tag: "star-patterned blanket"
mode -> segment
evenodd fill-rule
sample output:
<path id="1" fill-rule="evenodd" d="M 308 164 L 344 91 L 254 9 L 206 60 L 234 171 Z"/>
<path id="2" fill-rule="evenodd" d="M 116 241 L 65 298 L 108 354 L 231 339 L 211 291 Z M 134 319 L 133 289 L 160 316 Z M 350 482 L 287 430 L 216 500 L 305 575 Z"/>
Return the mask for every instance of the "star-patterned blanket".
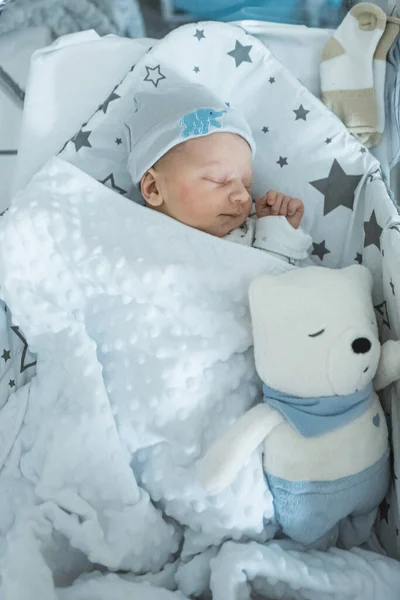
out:
<path id="1" fill-rule="evenodd" d="M 295 597 L 300 587 L 304 598 L 335 598 L 339 589 L 344 597 L 375 600 L 374 593 L 395 600 L 400 585 L 398 564 L 369 552 L 303 553 L 291 544 L 264 544 L 275 532 L 268 522 L 273 510 L 258 458 L 254 457 L 234 486 L 210 502 L 194 484 L 194 464 L 210 441 L 253 401 L 258 392 L 252 359 L 250 326 L 246 300 L 248 282 L 258 273 L 283 268 L 262 252 L 212 239 L 172 221 L 168 230 L 159 225 L 157 214 L 128 201 L 136 198 L 126 170 L 127 151 L 123 130 L 124 117 L 131 108 L 133 93 L 143 86 L 174 86 L 174 75 L 203 83 L 247 117 L 257 142 L 254 195 L 275 187 L 305 200 L 305 226 L 314 237 L 312 256 L 317 264 L 338 267 L 360 261 L 370 268 L 375 279 L 374 300 L 383 339 L 400 335 L 399 302 L 400 219 L 377 161 L 347 133 L 342 124 L 275 59 L 268 49 L 242 29 L 231 25 L 205 23 L 182 27 L 146 51 L 92 117 L 66 145 L 59 159 L 52 160 L 16 199 L 0 230 L 0 273 L 2 293 L 18 327 L 38 355 L 37 375 L 10 397 L 0 413 L 0 428 L 6 407 L 15 427 L 1 430 L 8 444 L 0 472 L 3 594 L 5 598 L 124 598 L 179 599 L 205 595 L 210 588 L 216 600 L 236 600 L 245 593 L 271 597 Z M 400 410 L 395 387 L 384 398 L 392 423 L 394 456 L 393 485 L 381 508 L 379 536 L 392 556 L 399 556 L 396 474 L 400 455 Z M 241 539 L 242 544 L 222 543 L 226 538 Z"/>

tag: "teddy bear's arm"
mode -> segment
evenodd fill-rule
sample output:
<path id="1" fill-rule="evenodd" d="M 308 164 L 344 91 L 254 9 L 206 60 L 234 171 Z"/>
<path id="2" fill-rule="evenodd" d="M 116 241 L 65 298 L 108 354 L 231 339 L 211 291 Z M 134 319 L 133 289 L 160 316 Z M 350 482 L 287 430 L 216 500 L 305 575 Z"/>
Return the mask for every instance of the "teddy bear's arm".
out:
<path id="1" fill-rule="evenodd" d="M 379 391 L 399 379 L 400 379 L 400 341 L 388 341 L 382 345 L 380 359 L 374 381 L 374 387 L 376 391 Z"/>
<path id="2" fill-rule="evenodd" d="M 228 431 L 209 450 L 201 462 L 200 467 L 200 480 L 204 487 L 211 493 L 217 493 L 231 484 L 240 470 L 246 463 L 252 454 L 275 427 L 281 423 L 284 419 L 280 413 L 265 404 L 259 404 L 253 408 L 236 421 Z"/>

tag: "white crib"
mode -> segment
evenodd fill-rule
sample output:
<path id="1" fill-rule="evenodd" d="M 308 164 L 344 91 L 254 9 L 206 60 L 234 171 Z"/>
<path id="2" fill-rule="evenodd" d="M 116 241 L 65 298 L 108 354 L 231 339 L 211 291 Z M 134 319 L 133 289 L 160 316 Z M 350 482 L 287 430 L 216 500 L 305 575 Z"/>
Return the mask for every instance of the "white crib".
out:
<path id="1" fill-rule="evenodd" d="M 12 195 L 26 186 L 37 171 L 53 156 L 59 153 L 67 140 L 72 138 L 97 110 L 99 106 L 130 70 L 138 55 L 138 41 L 112 36 L 101 37 L 92 30 L 62 37 L 51 45 L 35 52 L 31 60 L 29 76 L 26 87 L 24 110 L 18 127 L 20 131 L 18 145 L 18 155 L 15 159 L 15 167 L 10 192 L 2 194 L 0 209 L 4 210 L 8 205 Z M 295 25 L 250 21 L 237 23 L 269 47 L 275 55 L 302 83 L 308 90 L 318 97 L 320 92 L 319 77 L 319 61 L 322 48 L 331 34 L 331 30 Z M 391 140 L 392 130 L 389 117 L 383 141 L 372 152 L 378 159 L 396 198 L 400 199 L 399 168 L 393 161 Z M 400 558 L 400 539 L 394 530 L 400 528 L 400 520 L 389 530 L 385 526 L 379 534 L 391 556 Z M 174 19 L 171 2 L 164 1 L 163 6 L 166 15 Z M 400 453 L 398 435 L 396 435 L 394 450 L 398 464 Z M 388 64 L 388 78 L 394 80 L 393 67 Z M 143 47 L 151 46 L 152 40 L 143 39 Z M 393 489 L 393 499 L 399 494 L 398 490 Z M 400 15 L 400 0 L 397 0 L 398 7 Z M 101 65 L 101 77 L 99 77 L 99 65 Z M 395 9 L 393 1 L 391 9 Z"/>

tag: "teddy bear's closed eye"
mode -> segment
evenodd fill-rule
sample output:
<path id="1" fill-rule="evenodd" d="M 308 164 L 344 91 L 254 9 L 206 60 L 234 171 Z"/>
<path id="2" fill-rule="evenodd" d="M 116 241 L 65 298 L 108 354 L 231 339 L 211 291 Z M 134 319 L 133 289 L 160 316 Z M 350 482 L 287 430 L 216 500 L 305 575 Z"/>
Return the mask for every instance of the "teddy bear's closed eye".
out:
<path id="1" fill-rule="evenodd" d="M 321 335 L 325 332 L 325 329 L 321 329 L 321 330 L 313 334 L 309 334 L 309 337 L 314 338 L 315 338 Z"/>

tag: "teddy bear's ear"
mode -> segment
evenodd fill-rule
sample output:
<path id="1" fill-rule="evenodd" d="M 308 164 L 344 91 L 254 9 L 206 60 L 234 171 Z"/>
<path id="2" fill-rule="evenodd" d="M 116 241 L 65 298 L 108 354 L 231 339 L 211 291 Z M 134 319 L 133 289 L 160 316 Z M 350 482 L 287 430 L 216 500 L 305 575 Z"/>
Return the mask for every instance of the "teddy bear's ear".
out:
<path id="1" fill-rule="evenodd" d="M 371 294 L 373 286 L 373 279 L 371 274 L 369 270 L 365 267 L 361 265 L 353 265 L 342 269 L 342 273 L 346 275 L 350 280 L 355 282 L 363 288 L 364 288 L 367 293 Z"/>

